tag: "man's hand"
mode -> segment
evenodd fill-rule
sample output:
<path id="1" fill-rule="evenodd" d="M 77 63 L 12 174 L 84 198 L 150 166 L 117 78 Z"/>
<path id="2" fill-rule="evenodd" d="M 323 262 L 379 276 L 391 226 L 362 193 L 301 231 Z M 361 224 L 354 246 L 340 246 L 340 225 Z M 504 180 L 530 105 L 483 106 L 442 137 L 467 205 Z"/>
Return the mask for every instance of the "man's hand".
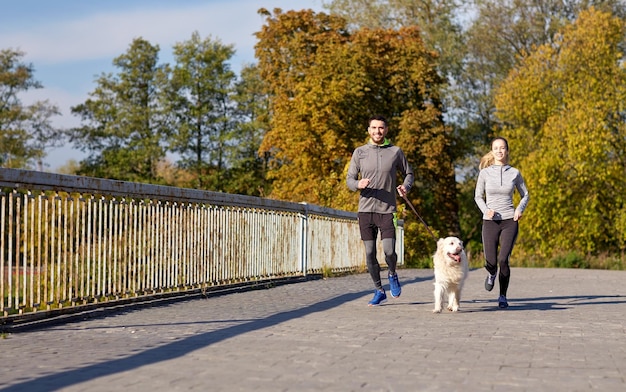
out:
<path id="1" fill-rule="evenodd" d="M 404 185 L 400 185 L 398 186 L 397 187 L 397 191 L 400 196 L 404 198 L 407 194 L 406 187 L 405 189 Z"/>
<path id="2" fill-rule="evenodd" d="M 368 179 L 364 178 L 364 179 L 359 180 L 357 187 L 359 189 L 363 189 L 367 188 L 367 187 L 370 183 L 370 179 Z"/>

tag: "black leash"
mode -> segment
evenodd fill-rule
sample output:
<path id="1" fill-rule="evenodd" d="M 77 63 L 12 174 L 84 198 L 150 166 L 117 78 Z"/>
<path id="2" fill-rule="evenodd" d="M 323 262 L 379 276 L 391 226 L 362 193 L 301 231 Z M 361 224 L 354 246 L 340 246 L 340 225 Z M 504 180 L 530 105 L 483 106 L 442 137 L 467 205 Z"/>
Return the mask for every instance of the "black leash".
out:
<path id="1" fill-rule="evenodd" d="M 437 237 L 435 236 L 429 227 L 426 223 L 418 213 L 406 195 L 402 195 L 403 198 L 408 205 L 426 228 L 436 242 L 438 241 Z"/>

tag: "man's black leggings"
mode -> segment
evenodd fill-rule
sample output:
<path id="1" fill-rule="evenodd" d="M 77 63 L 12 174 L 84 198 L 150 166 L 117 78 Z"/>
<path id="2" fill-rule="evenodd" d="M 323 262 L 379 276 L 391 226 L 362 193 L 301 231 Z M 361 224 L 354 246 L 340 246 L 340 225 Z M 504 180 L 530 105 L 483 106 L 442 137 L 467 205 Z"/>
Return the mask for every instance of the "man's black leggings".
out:
<path id="1" fill-rule="evenodd" d="M 500 269 L 499 273 L 500 295 L 506 295 L 508 289 L 510 278 L 510 270 L 509 261 L 518 233 L 518 222 L 512 219 L 505 220 L 483 220 L 482 240 L 485 259 L 485 267 L 490 275 L 495 275 L 499 264 Z"/>
<path id="2" fill-rule="evenodd" d="M 380 275 L 380 265 L 377 259 L 377 252 L 375 240 L 370 240 L 368 241 L 363 241 L 365 246 L 366 260 L 367 267 L 376 288 L 380 290 L 383 288 Z M 392 275 L 396 273 L 397 259 L 397 254 L 395 251 L 395 244 L 396 240 L 392 238 L 384 238 L 382 240 L 386 263 L 388 267 L 388 272 Z"/>

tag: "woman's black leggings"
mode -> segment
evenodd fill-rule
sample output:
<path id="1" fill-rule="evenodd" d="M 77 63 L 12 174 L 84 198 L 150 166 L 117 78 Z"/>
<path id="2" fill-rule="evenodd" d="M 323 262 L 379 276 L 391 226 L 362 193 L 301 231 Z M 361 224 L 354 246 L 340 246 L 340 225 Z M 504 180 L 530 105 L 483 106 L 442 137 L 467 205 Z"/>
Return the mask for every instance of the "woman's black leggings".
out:
<path id="1" fill-rule="evenodd" d="M 500 270 L 499 275 L 500 295 L 506 295 L 508 289 L 510 278 L 510 270 L 509 261 L 518 233 L 518 222 L 512 219 L 505 220 L 483 220 L 482 240 L 485 259 L 485 267 L 490 275 L 495 275 L 499 264 Z"/>

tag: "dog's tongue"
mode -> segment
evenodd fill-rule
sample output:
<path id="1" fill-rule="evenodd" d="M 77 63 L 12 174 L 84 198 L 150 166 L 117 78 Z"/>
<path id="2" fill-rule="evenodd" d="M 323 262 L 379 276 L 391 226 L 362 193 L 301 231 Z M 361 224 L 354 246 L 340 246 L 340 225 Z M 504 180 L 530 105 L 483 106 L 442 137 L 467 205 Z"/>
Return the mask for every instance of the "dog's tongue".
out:
<path id="1" fill-rule="evenodd" d="M 456 262 L 460 262 L 460 254 L 453 254 L 449 253 L 449 256 L 453 258 Z"/>

